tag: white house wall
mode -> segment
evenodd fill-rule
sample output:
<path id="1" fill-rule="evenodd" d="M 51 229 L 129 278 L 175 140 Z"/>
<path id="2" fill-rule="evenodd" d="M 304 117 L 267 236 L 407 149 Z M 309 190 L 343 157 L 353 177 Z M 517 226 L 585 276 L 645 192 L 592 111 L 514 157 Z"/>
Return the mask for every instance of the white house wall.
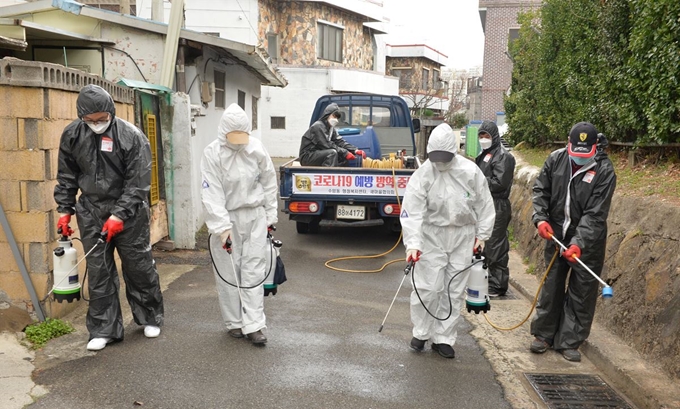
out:
<path id="1" fill-rule="evenodd" d="M 105 59 L 104 72 L 104 77 L 109 80 L 114 81 L 124 78 L 158 84 L 160 80 L 161 68 L 164 52 L 164 36 L 128 27 L 101 22 L 102 37 L 116 40 L 115 46 L 104 48 Z"/>
<path id="2" fill-rule="evenodd" d="M 262 87 L 262 97 L 260 101 L 260 120 L 263 142 L 271 157 L 298 157 L 301 137 L 308 128 L 311 116 L 318 98 L 336 91 L 357 92 L 366 92 L 391 95 L 398 95 L 398 79 L 371 72 L 336 69 L 291 68 L 279 67 L 282 73 L 289 81 L 289 85 L 283 89 L 272 87 Z M 271 129 L 271 116 L 278 117 L 285 117 L 286 129 Z"/>

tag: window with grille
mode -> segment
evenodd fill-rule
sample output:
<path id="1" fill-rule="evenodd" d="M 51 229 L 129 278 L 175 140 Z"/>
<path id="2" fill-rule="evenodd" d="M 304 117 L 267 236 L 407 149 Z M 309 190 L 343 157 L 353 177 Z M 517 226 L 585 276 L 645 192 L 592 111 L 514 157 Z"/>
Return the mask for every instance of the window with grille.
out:
<path id="1" fill-rule="evenodd" d="M 237 102 L 240 107 L 245 111 L 245 106 L 246 94 L 244 91 L 238 90 Z"/>
<path id="2" fill-rule="evenodd" d="M 425 68 L 423 68 L 422 73 L 422 88 L 423 90 L 427 90 L 429 88 L 428 83 L 429 85 L 429 70 Z"/>
<path id="3" fill-rule="evenodd" d="M 399 89 L 408 89 L 412 88 L 411 80 L 412 76 L 412 69 L 409 67 L 402 67 L 398 68 L 394 67 L 391 70 L 392 75 L 399 78 Z"/>
<path id="4" fill-rule="evenodd" d="M 271 59 L 272 63 L 277 64 L 278 62 L 278 35 L 275 33 L 268 33 L 267 36 L 267 51 Z"/>
<path id="5" fill-rule="evenodd" d="M 252 100 L 252 108 L 251 106 L 252 113 L 251 117 L 252 123 L 252 130 L 256 130 L 257 129 L 258 119 L 258 101 L 259 99 L 253 95 Z"/>
<path id="6" fill-rule="evenodd" d="M 508 34 L 508 51 L 512 51 L 512 45 L 519 37 L 519 28 L 510 28 Z"/>
<path id="7" fill-rule="evenodd" d="M 151 157 L 151 177 L 150 200 L 150 204 L 154 205 L 160 201 L 160 191 L 158 173 L 158 163 L 157 140 L 157 123 L 156 116 L 149 113 L 146 117 L 146 133 L 150 143 Z"/>
<path id="8" fill-rule="evenodd" d="M 317 22 L 318 39 L 317 56 L 318 58 L 337 62 L 342 62 L 343 30 L 342 28 L 319 22 Z"/>
<path id="9" fill-rule="evenodd" d="M 440 72 L 437 70 L 433 70 L 432 75 L 432 84 L 434 89 L 438 90 L 442 88 L 440 78 Z"/>
<path id="10" fill-rule="evenodd" d="M 274 116 L 270 117 L 271 124 L 270 128 L 273 129 L 285 129 L 285 117 L 277 117 Z"/>
<path id="11" fill-rule="evenodd" d="M 225 91 L 226 77 L 226 73 L 221 71 L 215 70 L 214 73 L 215 95 L 215 108 L 225 108 L 226 106 L 225 99 L 226 95 Z"/>

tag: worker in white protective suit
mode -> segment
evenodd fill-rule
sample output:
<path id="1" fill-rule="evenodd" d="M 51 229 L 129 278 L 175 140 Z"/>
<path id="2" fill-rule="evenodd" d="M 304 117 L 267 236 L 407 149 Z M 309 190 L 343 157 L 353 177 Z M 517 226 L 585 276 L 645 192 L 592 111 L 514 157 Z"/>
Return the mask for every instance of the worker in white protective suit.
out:
<path id="1" fill-rule="evenodd" d="M 433 349 L 446 358 L 455 358 L 454 346 L 457 336 L 457 331 L 469 270 L 461 271 L 470 264 L 474 248 L 483 247 L 484 243 L 491 235 L 495 219 L 493 200 L 484 175 L 474 162 L 457 155 L 459 143 L 449 125 L 441 124 L 432 131 L 427 145 L 428 159 L 413 174 L 408 183 L 404 197 L 400 218 L 408 262 L 415 262 L 412 279 L 418 293 L 414 290 L 411 295 L 410 308 L 413 328 L 410 346 L 413 350 L 422 351 L 427 341 L 431 341 Z M 438 318 L 445 318 L 449 313 L 447 285 L 456 273 L 450 287 L 452 309 L 450 317 L 444 320 L 438 320 L 432 317 L 423 306 Z"/>
<path id="2" fill-rule="evenodd" d="M 201 165 L 202 179 L 202 200 L 205 211 L 205 222 L 211 235 L 209 245 L 213 256 L 216 281 L 221 310 L 229 335 L 236 338 L 247 337 L 253 344 L 262 345 L 268 340 L 262 331 L 266 326 L 264 310 L 264 291 L 262 283 L 265 277 L 268 228 L 277 223 L 277 179 L 272 161 L 259 139 L 250 137 L 251 122 L 244 111 L 236 104 L 231 104 L 224 112 L 219 125 L 217 139 L 205 148 Z M 225 250 L 231 244 L 231 260 Z"/>

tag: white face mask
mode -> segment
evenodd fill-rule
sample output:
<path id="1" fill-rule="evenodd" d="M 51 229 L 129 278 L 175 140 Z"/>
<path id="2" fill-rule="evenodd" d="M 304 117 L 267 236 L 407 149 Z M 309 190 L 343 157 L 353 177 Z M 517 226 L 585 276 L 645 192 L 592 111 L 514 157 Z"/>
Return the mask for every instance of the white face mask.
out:
<path id="1" fill-rule="evenodd" d="M 452 161 L 446 162 L 432 162 L 435 168 L 440 171 L 445 171 L 451 168 L 453 164 L 453 159 Z"/>
<path id="2" fill-rule="evenodd" d="M 331 127 L 335 127 L 338 123 L 340 121 L 336 118 L 332 117 L 328 119 L 328 121 L 331 126 Z"/>
<path id="3" fill-rule="evenodd" d="M 493 142 L 492 139 L 484 138 L 480 138 L 479 141 L 480 145 L 482 150 L 486 150 L 486 149 L 490 148 Z"/>
<path id="4" fill-rule="evenodd" d="M 111 121 L 106 121 L 108 122 L 99 123 L 95 125 L 95 124 L 86 123 L 94 133 L 98 134 L 102 134 L 103 133 L 109 128 Z"/>

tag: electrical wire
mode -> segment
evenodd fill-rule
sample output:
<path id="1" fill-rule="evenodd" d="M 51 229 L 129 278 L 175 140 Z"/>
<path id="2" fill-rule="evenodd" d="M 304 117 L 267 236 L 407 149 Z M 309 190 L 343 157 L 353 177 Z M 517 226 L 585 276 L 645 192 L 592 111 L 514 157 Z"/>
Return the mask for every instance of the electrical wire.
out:
<path id="1" fill-rule="evenodd" d="M 541 290 L 544 284 L 548 274 L 557 258 L 559 251 L 557 247 L 555 252 L 542 278 L 534 298 L 529 312 L 525 318 L 518 324 L 514 326 L 510 327 L 501 327 L 492 322 L 489 318 L 487 314 L 484 314 L 485 320 L 494 328 L 501 331 L 508 331 L 513 330 L 519 327 L 525 323 L 530 317 L 533 312 L 536 305 Z"/>
<path id="2" fill-rule="evenodd" d="M 272 271 L 273 261 L 276 257 L 276 253 L 273 249 L 273 245 L 271 242 L 271 236 L 267 238 L 270 242 L 270 262 L 269 266 L 268 271 L 263 280 L 257 284 L 249 287 L 238 286 L 226 280 L 221 274 L 214 260 L 212 252 L 212 248 L 210 245 L 210 239 L 213 235 L 211 233 L 208 238 L 208 249 L 212 264 L 217 274 L 222 281 L 231 286 L 242 289 L 251 289 L 256 288 L 263 284 L 267 279 L 270 275 Z M 235 267 L 234 269 L 234 274 L 236 275 Z M 232 257 L 231 255 L 228 257 Z M 232 262 L 233 265 L 233 259 Z"/>
<path id="3" fill-rule="evenodd" d="M 415 292 L 421 304 L 429 315 L 435 319 L 440 321 L 444 321 L 448 319 L 451 315 L 453 310 L 451 297 L 450 292 L 450 287 L 452 282 L 458 275 L 467 270 L 476 264 L 483 262 L 485 260 L 481 259 L 467 266 L 452 276 L 448 283 L 447 288 L 447 295 L 449 302 L 449 311 L 448 315 L 444 318 L 440 318 L 434 315 L 425 305 L 419 294 L 416 286 L 414 277 L 415 273 L 415 264 L 412 273 L 412 284 Z"/>
<path id="4" fill-rule="evenodd" d="M 148 81 L 141 70 L 134 58 L 127 52 L 121 49 L 109 46 L 104 46 L 102 47 L 118 51 L 124 54 L 128 57 L 129 57 L 139 72 L 144 82 L 148 82 Z"/>

